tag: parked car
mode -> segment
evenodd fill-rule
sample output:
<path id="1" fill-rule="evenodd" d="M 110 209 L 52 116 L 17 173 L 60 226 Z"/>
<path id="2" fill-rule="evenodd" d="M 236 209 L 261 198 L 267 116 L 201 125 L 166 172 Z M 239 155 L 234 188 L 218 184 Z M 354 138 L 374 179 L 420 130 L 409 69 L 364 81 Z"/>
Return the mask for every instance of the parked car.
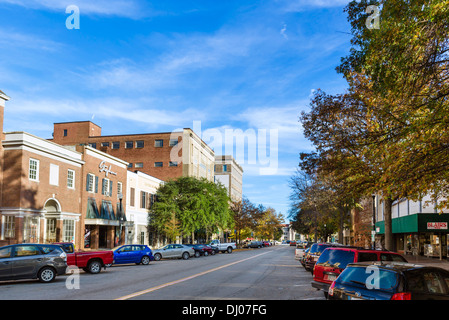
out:
<path id="1" fill-rule="evenodd" d="M 342 246 L 341 244 L 329 243 L 314 243 L 310 248 L 310 249 L 306 256 L 304 266 L 307 271 L 311 271 L 313 274 L 313 268 L 320 255 L 325 249 L 329 247 Z"/>
<path id="2" fill-rule="evenodd" d="M 289 245 L 292 246 L 296 246 L 296 242 L 297 241 L 293 240 L 291 241 L 290 241 Z"/>
<path id="3" fill-rule="evenodd" d="M 158 261 L 164 258 L 182 258 L 185 260 L 189 259 L 190 257 L 194 256 L 195 252 L 195 250 L 191 247 L 185 245 L 179 244 L 169 244 L 160 249 L 157 249 L 153 251 L 154 260 Z"/>
<path id="4" fill-rule="evenodd" d="M 133 263 L 137 264 L 148 265 L 154 258 L 151 249 L 146 245 L 123 245 L 112 249 L 114 255 L 113 264 L 124 264 Z"/>
<path id="5" fill-rule="evenodd" d="M 259 248 L 263 247 L 263 243 L 260 241 L 252 241 L 247 243 L 247 248 Z"/>
<path id="6" fill-rule="evenodd" d="M 363 262 L 361 263 L 348 264 L 348 266 L 332 284 L 329 290 L 329 294 L 328 299 L 335 300 L 449 300 L 449 271 L 441 268 L 424 266 L 397 262 Z"/>
<path id="7" fill-rule="evenodd" d="M 195 252 L 194 256 L 197 257 L 203 256 L 214 255 L 216 252 L 210 246 L 201 244 L 186 244 L 186 246 L 192 247 L 195 251 Z"/>
<path id="8" fill-rule="evenodd" d="M 262 241 L 264 247 L 269 247 L 271 245 L 269 241 Z"/>
<path id="9" fill-rule="evenodd" d="M 303 256 L 299 259 L 300 262 L 303 267 L 305 267 L 306 257 L 307 259 L 308 253 L 310 250 L 310 246 L 309 248 L 305 249 Z"/>
<path id="10" fill-rule="evenodd" d="M 231 252 L 236 249 L 236 243 L 234 242 L 221 243 L 220 240 L 213 240 L 207 245 L 211 246 L 215 246 L 219 248 L 219 252 L 220 250 L 223 254 L 225 252 L 229 253 L 233 253 Z"/>
<path id="11" fill-rule="evenodd" d="M 70 266 L 75 266 L 83 269 L 83 270 L 92 274 L 96 274 L 100 272 L 102 268 L 106 269 L 107 266 L 113 263 L 114 256 L 112 250 L 92 251 L 82 251 L 80 250 L 76 251 L 73 243 L 68 242 L 64 243 L 54 243 L 57 245 L 61 246 L 67 255 L 67 264 Z"/>
<path id="12" fill-rule="evenodd" d="M 295 251 L 295 259 L 297 260 L 301 260 L 305 253 L 305 251 L 313 244 L 310 242 L 300 242 L 302 243 L 297 243 Z"/>
<path id="13" fill-rule="evenodd" d="M 39 279 L 40 282 L 47 283 L 51 282 L 55 279 L 57 275 L 65 275 L 67 267 L 67 255 L 60 246 L 43 244 L 17 244 L 0 247 L 0 281 L 8 280 L 29 279 Z"/>
<path id="14" fill-rule="evenodd" d="M 348 247 L 329 247 L 324 250 L 319 257 L 314 267 L 312 286 L 313 287 L 319 290 L 323 290 L 325 296 L 327 297 L 328 290 L 333 281 L 337 279 L 337 278 L 346 267 L 350 263 L 369 261 L 385 261 L 408 262 L 402 255 L 394 252 L 377 250 L 371 250 Z"/>

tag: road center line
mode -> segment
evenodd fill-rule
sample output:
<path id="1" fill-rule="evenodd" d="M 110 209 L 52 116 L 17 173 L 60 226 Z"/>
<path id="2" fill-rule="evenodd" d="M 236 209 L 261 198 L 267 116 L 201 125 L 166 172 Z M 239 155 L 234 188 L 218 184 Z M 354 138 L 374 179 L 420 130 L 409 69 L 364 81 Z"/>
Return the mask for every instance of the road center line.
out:
<path id="1" fill-rule="evenodd" d="M 126 300 L 158 290 L 167 287 L 184 282 L 197 277 L 216 271 L 236 264 L 249 260 L 253 259 L 271 252 L 272 251 L 268 251 L 254 256 L 233 262 L 216 268 L 211 269 L 183 278 L 170 282 L 157 286 L 144 290 L 117 298 L 117 299 L 114 300 Z"/>

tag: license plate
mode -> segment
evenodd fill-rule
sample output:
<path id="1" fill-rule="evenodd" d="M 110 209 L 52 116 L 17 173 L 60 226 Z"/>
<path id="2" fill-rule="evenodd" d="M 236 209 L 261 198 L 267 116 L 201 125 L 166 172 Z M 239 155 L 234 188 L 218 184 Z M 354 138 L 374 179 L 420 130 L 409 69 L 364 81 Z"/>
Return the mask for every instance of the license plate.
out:
<path id="1" fill-rule="evenodd" d="M 337 278 L 337 276 L 335 275 L 328 275 L 328 280 L 331 281 L 335 281 Z"/>
<path id="2" fill-rule="evenodd" d="M 362 300 L 364 299 L 356 297 L 350 296 L 349 295 L 348 300 Z"/>

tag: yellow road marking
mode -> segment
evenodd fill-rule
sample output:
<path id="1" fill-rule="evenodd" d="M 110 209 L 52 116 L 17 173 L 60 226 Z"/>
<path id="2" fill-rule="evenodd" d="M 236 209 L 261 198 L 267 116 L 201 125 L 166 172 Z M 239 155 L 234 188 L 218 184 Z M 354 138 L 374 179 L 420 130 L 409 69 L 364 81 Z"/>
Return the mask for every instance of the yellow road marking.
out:
<path id="1" fill-rule="evenodd" d="M 133 298 L 142 295 L 170 286 L 201 276 L 221 269 L 255 258 L 271 252 L 265 252 L 260 254 L 234 262 L 215 268 L 189 276 L 187 277 L 170 282 L 157 286 L 144 290 L 117 298 L 117 299 L 114 300 L 125 300 Z"/>

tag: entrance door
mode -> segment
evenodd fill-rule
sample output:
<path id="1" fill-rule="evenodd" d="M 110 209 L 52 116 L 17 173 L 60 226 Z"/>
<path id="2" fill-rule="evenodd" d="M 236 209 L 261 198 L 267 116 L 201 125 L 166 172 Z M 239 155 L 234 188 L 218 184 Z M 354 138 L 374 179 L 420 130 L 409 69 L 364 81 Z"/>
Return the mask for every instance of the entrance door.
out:
<path id="1" fill-rule="evenodd" d="M 108 238 L 107 233 L 108 235 L 108 230 L 107 226 L 99 226 L 99 247 L 102 248 L 107 248 Z"/>
<path id="2" fill-rule="evenodd" d="M 48 243 L 52 243 L 57 242 L 56 222 L 57 222 L 56 218 L 48 218 L 46 222 L 46 240 Z"/>

